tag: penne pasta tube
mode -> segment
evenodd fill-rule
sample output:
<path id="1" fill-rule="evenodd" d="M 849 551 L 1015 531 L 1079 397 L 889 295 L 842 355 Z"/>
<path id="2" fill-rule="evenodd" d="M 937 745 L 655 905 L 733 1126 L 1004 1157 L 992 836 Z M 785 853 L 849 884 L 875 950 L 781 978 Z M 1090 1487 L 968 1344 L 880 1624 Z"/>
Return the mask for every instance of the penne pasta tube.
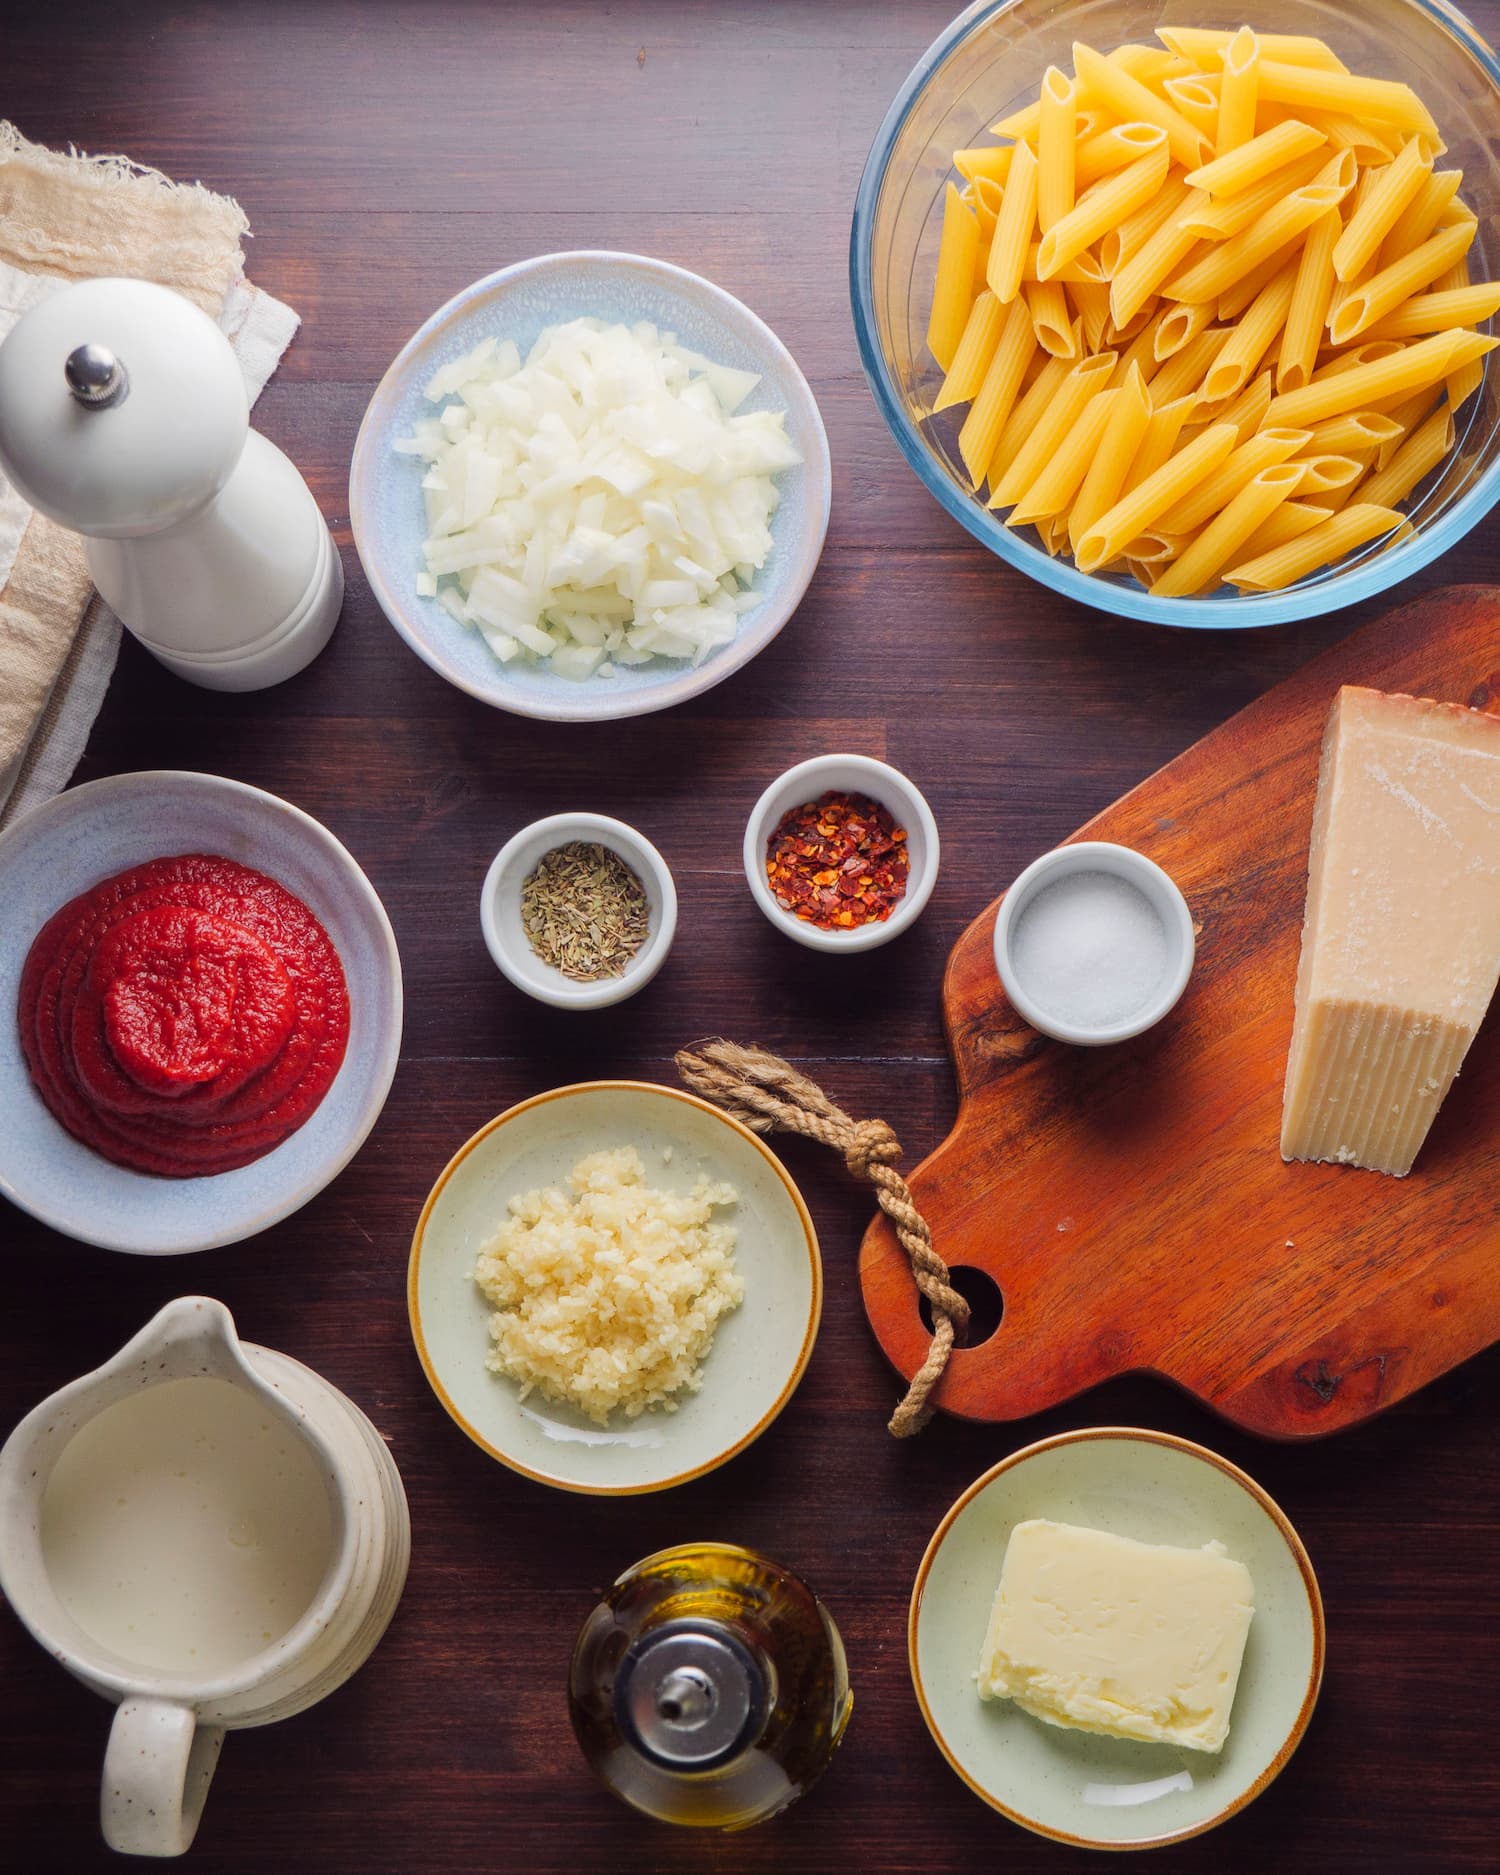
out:
<path id="1" fill-rule="evenodd" d="M 1217 245 L 1214 249 L 1167 281 L 1163 289 L 1168 297 L 1187 300 L 1213 300 L 1271 256 L 1288 247 L 1330 208 L 1337 205 L 1345 191 L 1332 184 L 1307 184 L 1294 192 L 1237 235 Z"/>
<path id="2" fill-rule="evenodd" d="M 1008 304 L 1017 297 L 1035 225 L 1038 182 L 1037 162 L 1028 145 L 1018 144 L 989 252 L 986 274 L 987 284 L 1002 304 Z"/>
<path id="3" fill-rule="evenodd" d="M 1300 492 L 1311 497 L 1316 497 L 1347 488 L 1356 481 L 1363 470 L 1364 464 L 1358 457 L 1342 454 L 1306 455 L 1300 459 L 1303 475 Z"/>
<path id="4" fill-rule="evenodd" d="M 1153 295 L 1121 326 L 1117 326 L 1112 315 L 1106 327 L 1106 342 L 1112 346 L 1132 340 L 1143 330 L 1153 324 L 1159 312 L 1159 299 Z"/>
<path id="5" fill-rule="evenodd" d="M 1254 138 L 1258 91 L 1259 39 L 1248 26 L 1241 26 L 1220 53 L 1223 63 L 1218 114 L 1214 142 L 1217 155 L 1221 158 L 1247 144 Z"/>
<path id="6" fill-rule="evenodd" d="M 1166 133 L 1160 126 L 1142 122 L 1110 125 L 1077 148 L 1075 160 L 1075 187 L 1081 191 L 1105 176 L 1154 151 L 1166 147 Z"/>
<path id="7" fill-rule="evenodd" d="M 1056 514 L 1041 518 L 1037 523 L 1037 529 L 1043 545 L 1050 557 L 1057 557 L 1068 546 L 1065 514 Z"/>
<path id="8" fill-rule="evenodd" d="M 1138 369 L 1144 385 L 1150 381 L 1157 367 L 1154 351 L 1155 335 L 1163 314 L 1158 313 L 1147 321 L 1129 342 L 1117 364 L 1114 382 L 1121 385 L 1132 368 Z M 1114 327 L 1112 319 L 1107 331 Z"/>
<path id="9" fill-rule="evenodd" d="M 1126 546 L 1167 512 L 1182 496 L 1225 460 L 1235 445 L 1236 431 L 1232 425 L 1218 423 L 1181 449 L 1124 496 L 1082 535 L 1076 548 L 1076 563 L 1086 573 L 1125 550 Z"/>
<path id="10" fill-rule="evenodd" d="M 1287 197 L 1294 189 L 1321 179 L 1321 173 L 1328 163 L 1323 152 L 1315 151 L 1290 163 L 1238 194 L 1215 201 L 1200 192 L 1195 198 L 1192 207 L 1183 214 L 1184 225 L 1201 238 L 1218 241 L 1239 233 Z M 1355 159 L 1349 155 L 1346 172 L 1351 187 L 1356 173 Z"/>
<path id="11" fill-rule="evenodd" d="M 1080 81 L 1086 84 L 1091 95 L 1110 107 L 1121 121 L 1143 121 L 1155 123 L 1166 131 L 1172 157 L 1186 168 L 1194 168 L 1201 161 L 1206 139 L 1187 119 L 1135 77 L 1105 59 L 1088 46 L 1075 42 L 1073 49 L 1075 71 Z"/>
<path id="12" fill-rule="evenodd" d="M 1436 233 L 1419 247 L 1371 277 L 1352 292 L 1329 314 L 1328 329 L 1334 344 L 1346 344 L 1370 329 L 1449 269 L 1471 244 L 1477 224 L 1469 221 Z"/>
<path id="13" fill-rule="evenodd" d="M 1167 176 L 1169 161 L 1167 149 L 1157 149 L 1097 184 L 1041 238 L 1037 259 L 1038 278 L 1045 280 L 1157 194 Z"/>
<path id="14" fill-rule="evenodd" d="M 1269 551 L 1306 532 L 1330 518 L 1334 510 L 1325 503 L 1307 503 L 1293 497 L 1285 502 L 1244 542 L 1240 551 L 1242 558 L 1247 559 Z"/>
<path id="15" fill-rule="evenodd" d="M 1472 283 L 1467 251 L 1442 275 L 1433 282 L 1433 290 L 1447 292 L 1469 287 Z"/>
<path id="16" fill-rule="evenodd" d="M 1127 217 L 1116 227 L 1106 231 L 1099 244 L 1098 259 L 1104 277 L 1110 279 L 1128 259 L 1132 257 L 1161 226 L 1179 212 L 1192 198 L 1192 193 L 1180 177 L 1171 177 L 1154 199 Z"/>
<path id="17" fill-rule="evenodd" d="M 1108 54 L 1108 63 L 1145 84 L 1158 88 L 1173 76 L 1190 74 L 1196 69 L 1193 63 L 1171 49 L 1139 43 L 1127 43 L 1117 47 Z"/>
<path id="18" fill-rule="evenodd" d="M 1288 119 L 1186 175 L 1186 183 L 1215 197 L 1236 194 L 1297 159 L 1320 149 L 1327 141 L 1326 134 L 1296 119 Z"/>
<path id="19" fill-rule="evenodd" d="M 1434 158 L 1433 145 L 1419 135 L 1407 141 L 1394 161 L 1381 169 L 1365 171 L 1376 179 L 1358 204 L 1336 244 L 1333 257 L 1335 274 L 1341 282 L 1357 280 L 1376 260 L 1381 246 L 1404 211 L 1410 206 L 1430 176 Z"/>
<path id="20" fill-rule="evenodd" d="M 1377 263 L 1379 268 L 1385 267 L 1420 245 L 1435 231 L 1452 204 L 1462 180 L 1462 171 L 1447 170 L 1427 173 L 1419 190 L 1394 223 L 1382 243 Z"/>
<path id="21" fill-rule="evenodd" d="M 1405 436 L 1405 427 L 1396 416 L 1363 410 L 1328 419 L 1313 426 L 1308 434 L 1310 450 L 1314 452 L 1348 453 L 1380 448 L 1393 439 L 1398 441 Z"/>
<path id="22" fill-rule="evenodd" d="M 1167 402 L 1155 403 L 1140 444 L 1127 472 L 1121 497 L 1129 494 L 1155 474 L 1173 454 L 1183 431 L 1192 400 L 1184 397 Z"/>
<path id="23" fill-rule="evenodd" d="M 971 301 L 975 258 L 979 242 L 978 224 L 973 211 L 963 203 L 955 186 L 950 182 L 946 187 L 944 211 L 932 305 L 927 328 L 927 348 L 944 373 L 950 367 L 966 323 Z"/>
<path id="24" fill-rule="evenodd" d="M 1259 374 L 1238 398 L 1234 399 L 1216 420 L 1235 423 L 1240 443 L 1245 443 L 1263 424 L 1272 398 L 1272 372 L 1266 369 Z"/>
<path id="25" fill-rule="evenodd" d="M 1219 352 L 1230 336 L 1227 329 L 1209 328 L 1161 365 L 1152 383 L 1153 403 L 1166 403 L 1191 392 L 1195 398 Z"/>
<path id="26" fill-rule="evenodd" d="M 1043 282 L 1024 286 L 1023 294 L 1040 346 L 1052 356 L 1074 360 L 1079 356 L 1080 341 L 1062 284 L 1058 282 Z"/>
<path id="27" fill-rule="evenodd" d="M 971 308 L 965 328 L 935 403 L 934 411 L 941 411 L 954 405 L 972 400 L 981 386 L 996 347 L 1004 317 L 1004 311 L 992 293 L 980 292 Z"/>
<path id="28" fill-rule="evenodd" d="M 1026 369 L 1038 349 L 1031 317 L 1023 301 L 1017 300 L 1006 310 L 995 350 L 958 437 L 959 454 L 976 490 L 985 483 L 1003 429 L 1015 405 Z"/>
<path id="29" fill-rule="evenodd" d="M 1038 349 L 1036 356 L 1043 362 L 1013 407 L 997 442 L 989 467 L 989 479 L 992 492 L 1044 415 L 1051 408 L 1061 389 L 1063 382 L 1074 365 L 1068 360 L 1049 356 Z"/>
<path id="30" fill-rule="evenodd" d="M 1415 294 L 1367 330 L 1374 339 L 1406 339 L 1423 334 L 1479 325 L 1500 309 L 1500 285 L 1473 285 L 1454 289 Z"/>
<path id="31" fill-rule="evenodd" d="M 1239 35 L 1232 30 L 1172 26 L 1157 28 L 1157 36 L 1170 49 L 1205 71 L 1218 70 L 1225 51 Z M 1300 35 L 1258 34 L 1261 56 L 1289 64 L 1302 65 L 1345 73 L 1348 68 L 1321 39 Z"/>
<path id="32" fill-rule="evenodd" d="M 1013 455 L 1001 464 L 998 480 L 992 473 L 989 507 L 1006 507 L 1018 502 L 1057 451 L 1088 403 L 1106 387 L 1116 361 L 1114 353 L 1105 353 L 1081 360 L 1068 369 L 1050 399 L 1040 408 L 1028 432 L 1024 433 Z"/>
<path id="33" fill-rule="evenodd" d="M 1008 175 L 1014 155 L 1014 145 L 997 145 L 963 149 L 954 152 L 953 165 L 968 182 L 980 177 L 984 177 L 1003 185 Z"/>
<path id="34" fill-rule="evenodd" d="M 1375 465 L 1377 471 L 1384 469 L 1401 445 L 1412 432 L 1431 412 L 1435 405 L 1446 397 L 1446 386 L 1432 385 L 1422 389 L 1384 413 L 1388 421 L 1398 428 L 1399 434 L 1380 444 L 1377 450 Z"/>
<path id="35" fill-rule="evenodd" d="M 1172 561 L 1191 542 L 1191 536 L 1180 534 L 1168 534 L 1158 529 L 1147 529 L 1124 549 L 1127 563 L 1133 563 L 1151 569 L 1153 576 Z"/>
<path id="36" fill-rule="evenodd" d="M 1169 221 L 1161 225 L 1146 241 L 1136 254 L 1125 260 L 1111 277 L 1111 314 L 1117 328 L 1124 326 L 1158 289 L 1172 272 L 1196 252 L 1200 245 L 1198 237 L 1184 228 L 1181 221 Z"/>
<path id="37" fill-rule="evenodd" d="M 1077 104 L 1075 123 L 1077 141 L 1081 147 L 1110 126 L 1112 119 L 1107 111 L 1097 105 L 1085 105 L 1077 96 L 1075 83 L 1075 100 Z"/>
<path id="38" fill-rule="evenodd" d="M 1384 165 L 1393 159 L 1400 133 L 1387 136 L 1356 118 L 1337 113 L 1310 110 L 1300 113 L 1304 120 L 1324 131 L 1332 148 L 1350 150 L 1361 163 Z M 1272 111 L 1286 111 L 1293 107 L 1279 105 L 1267 107 Z"/>
<path id="39" fill-rule="evenodd" d="M 1106 283 L 1106 277 L 1093 254 L 1085 249 L 1053 276 L 1058 283 L 1081 282 L 1090 283 L 1095 282 Z M 1036 259 L 1040 243 L 1032 242 L 1029 247 L 1022 275 L 1023 284 L 1037 281 Z"/>
<path id="40" fill-rule="evenodd" d="M 1201 135 L 1207 148 L 1211 148 L 1217 132 L 1219 100 L 1219 80 L 1216 76 L 1195 72 L 1188 76 L 1170 77 L 1160 86 L 1164 96 Z"/>
<path id="41" fill-rule="evenodd" d="M 1140 447 L 1152 415 L 1151 402 L 1139 367 L 1132 363 L 1115 392 L 1106 423 L 1069 512 L 1068 536 L 1074 552 L 1081 534 L 1117 501 L 1125 486 L 1126 478 Z"/>
<path id="42" fill-rule="evenodd" d="M 1203 382 L 1201 397 L 1207 402 L 1215 405 L 1238 394 L 1256 373 L 1261 362 L 1285 324 L 1292 299 L 1297 272 L 1296 263 L 1288 263 L 1264 287 L 1244 313 L 1217 354 Z"/>
<path id="43" fill-rule="evenodd" d="M 1236 445 L 1221 465 L 1160 518 L 1157 525 L 1168 532 L 1193 533 L 1218 512 L 1255 476 L 1296 456 L 1308 441 L 1308 431 L 1267 429 Z M 1303 480 L 1303 464 L 1299 464 L 1298 483 Z"/>
<path id="44" fill-rule="evenodd" d="M 1035 100 L 990 125 L 989 130 L 992 135 L 1010 137 L 1018 144 L 1023 141 L 1030 142 L 1034 152 L 1039 131 L 1041 107 L 1039 100 Z"/>
<path id="45" fill-rule="evenodd" d="M 1370 341 L 1344 352 L 1336 352 L 1329 356 L 1314 370 L 1310 382 L 1317 383 L 1367 364 L 1397 355 L 1405 349 L 1399 341 Z"/>
<path id="46" fill-rule="evenodd" d="M 1299 388 L 1311 379 L 1334 285 L 1332 255 L 1342 227 L 1336 210 L 1331 210 L 1312 225 L 1299 257 L 1291 302 L 1282 334 L 1277 367 L 1277 389 L 1285 391 Z"/>
<path id="47" fill-rule="evenodd" d="M 1189 596 L 1217 585 L 1225 568 L 1246 543 L 1296 491 L 1302 474 L 1295 464 L 1270 465 L 1254 474 L 1150 587 L 1154 596 Z"/>
<path id="48" fill-rule="evenodd" d="M 1378 467 L 1361 492 L 1367 502 L 1390 507 L 1407 498 L 1422 479 L 1448 455 L 1454 446 L 1455 430 L 1452 410 L 1445 403 L 1414 431 L 1383 467 Z"/>
<path id="49" fill-rule="evenodd" d="M 1104 334 L 1109 321 L 1109 289 L 1107 283 L 1073 282 L 1066 287 L 1067 300 L 1082 324 L 1083 346 L 1086 351 L 1097 352 L 1106 349 Z"/>
<path id="50" fill-rule="evenodd" d="M 1056 67 L 1050 65 L 1042 78 L 1038 135 L 1037 222 L 1044 235 L 1065 217 L 1074 204 L 1075 182 L 1077 101 L 1074 81 Z"/>
<path id="51" fill-rule="evenodd" d="M 1232 567 L 1223 576 L 1243 591 L 1274 591 L 1291 584 L 1370 541 L 1395 530 L 1411 531 L 1401 515 L 1389 508 L 1361 502 L 1342 511 L 1283 546 Z"/>
<path id="52" fill-rule="evenodd" d="M 1154 330 L 1153 356 L 1161 363 L 1181 350 L 1213 322 L 1215 309 L 1207 302 L 1173 305 L 1156 324 Z"/>
<path id="53" fill-rule="evenodd" d="M 1468 359 L 1455 369 L 1446 379 L 1446 392 L 1449 405 L 1456 414 L 1463 404 L 1482 384 L 1484 376 L 1484 368 L 1477 359 Z"/>
<path id="54" fill-rule="evenodd" d="M 1295 265 L 1284 253 L 1278 252 L 1220 295 L 1215 303 L 1218 322 L 1227 324 L 1233 323 L 1285 267 Z"/>
<path id="55" fill-rule="evenodd" d="M 1263 55 L 1259 68 L 1259 88 L 1261 99 L 1300 107 L 1331 111 L 1379 125 L 1390 125 L 1409 133 L 1421 133 L 1440 143 L 1436 124 L 1412 89 L 1404 83 L 1296 65 Z"/>
<path id="56" fill-rule="evenodd" d="M 1029 484 L 1009 516 L 1009 525 L 1022 525 L 1064 513 L 1073 502 L 1107 425 L 1118 391 L 1106 389 L 1092 396 Z"/>

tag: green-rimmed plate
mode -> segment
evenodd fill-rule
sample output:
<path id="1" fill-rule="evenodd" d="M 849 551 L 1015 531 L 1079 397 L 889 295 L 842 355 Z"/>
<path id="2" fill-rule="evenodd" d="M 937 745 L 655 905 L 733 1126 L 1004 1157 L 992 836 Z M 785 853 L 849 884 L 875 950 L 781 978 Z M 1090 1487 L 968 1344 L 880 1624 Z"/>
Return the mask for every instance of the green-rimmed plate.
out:
<path id="1" fill-rule="evenodd" d="M 1197 1834 L 1227 1819 L 1265 1789 L 1285 1764 L 1306 1730 L 1321 1683 L 1325 1640 L 1321 1599 L 1308 1553 L 1282 1511 L 1247 1475 L 1210 1451 L 1170 1435 L 1135 1429 L 1101 1428 L 1062 1434 L 1017 1451 L 979 1478 L 947 1513 L 924 1554 L 912 1591 L 908 1636 L 911 1671 L 919 1705 L 936 1742 L 960 1777 L 992 1807 L 1032 1831 L 1078 1846 L 1120 1850 L 1159 1846 Z M 1068 1730 L 1038 1721 L 1009 1701 L 981 1702 L 974 1681 L 1010 1529 L 1032 1517 L 1100 1528 L 1145 1542 L 1197 1547 L 1216 1538 L 1251 1571 L 1255 1609 L 1225 1746 L 1218 1755 Z"/>

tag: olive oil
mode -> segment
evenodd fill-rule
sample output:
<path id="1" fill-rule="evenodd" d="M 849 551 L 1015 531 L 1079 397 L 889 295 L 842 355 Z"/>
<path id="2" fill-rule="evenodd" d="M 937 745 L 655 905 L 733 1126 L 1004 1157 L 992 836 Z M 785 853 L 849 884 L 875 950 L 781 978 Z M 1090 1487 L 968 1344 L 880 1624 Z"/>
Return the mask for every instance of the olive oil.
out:
<path id="1" fill-rule="evenodd" d="M 668 1823 L 725 1830 L 743 1829 L 774 1815 L 800 1796 L 824 1771 L 846 1727 L 852 1703 L 843 1646 L 832 1618 L 800 1578 L 751 1551 L 729 1545 L 691 1544 L 656 1553 L 623 1574 L 585 1622 L 575 1647 L 570 1678 L 570 1715 L 583 1752 L 607 1788 L 637 1809 Z"/>

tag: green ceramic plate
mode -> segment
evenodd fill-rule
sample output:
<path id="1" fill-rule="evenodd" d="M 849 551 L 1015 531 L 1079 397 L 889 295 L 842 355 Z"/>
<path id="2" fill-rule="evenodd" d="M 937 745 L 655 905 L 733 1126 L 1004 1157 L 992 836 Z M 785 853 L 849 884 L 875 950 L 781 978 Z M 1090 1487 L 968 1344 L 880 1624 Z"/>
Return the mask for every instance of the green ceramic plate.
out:
<path id="1" fill-rule="evenodd" d="M 950 1764 L 978 1795 L 1014 1821 L 1043 1835 L 1082 1846 L 1121 1850 L 1157 1846 L 1200 1833 L 1231 1816 L 1265 1788 L 1287 1761 L 1306 1729 L 1321 1684 L 1325 1625 L 1317 1583 L 1305 1548 L 1281 1510 L 1254 1482 L 1227 1461 L 1187 1441 L 1149 1431 L 1103 1427 L 1060 1435 L 1015 1452 L 977 1480 L 948 1512 L 929 1545 L 916 1577 L 909 1616 L 909 1654 L 914 1686 L 927 1725 Z M 1216 1538 L 1252 1572 L 1256 1604 L 1225 1748 L 1217 1755 L 1066 1730 L 1038 1721 L 1009 1702 L 982 1702 L 974 1688 L 979 1656 L 1010 1530 L 1021 1520 L 1040 1517 L 1090 1526 L 1150 1542 L 1197 1547 Z"/>

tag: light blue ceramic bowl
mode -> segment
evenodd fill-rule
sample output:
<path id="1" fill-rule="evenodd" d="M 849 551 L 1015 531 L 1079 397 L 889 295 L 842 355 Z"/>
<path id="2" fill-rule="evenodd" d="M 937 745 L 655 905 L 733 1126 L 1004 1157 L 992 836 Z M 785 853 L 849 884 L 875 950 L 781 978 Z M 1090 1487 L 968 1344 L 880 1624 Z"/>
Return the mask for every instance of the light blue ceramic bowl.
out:
<path id="1" fill-rule="evenodd" d="M 1185 4 L 1176 0 L 979 0 L 956 18 L 915 64 L 876 135 L 858 190 L 851 235 L 850 270 L 854 320 L 864 369 L 879 408 L 909 464 L 940 504 L 999 558 L 1072 599 L 1120 616 L 1200 629 L 1263 626 L 1327 613 L 1394 586 L 1452 546 L 1500 500 L 1500 372 L 1489 359 L 1484 384 L 1459 412 L 1457 447 L 1405 505 L 1416 532 L 1389 550 L 1377 541 L 1281 592 L 1241 596 L 1228 591 L 1198 599 L 1154 598 L 1126 575 L 1083 575 L 1065 559 L 1050 559 L 1032 528 L 1011 529 L 972 496 L 956 445 L 963 407 L 929 418 L 941 374 L 924 346 L 946 185 L 954 149 L 992 142 L 987 125 L 1035 97 L 1049 63 L 1071 71 L 1074 40 L 1107 52 L 1124 43 L 1151 41 L 1159 24 L 1236 28 L 1247 16 L 1259 32 L 1320 35 L 1360 74 L 1408 81 L 1436 114 L 1447 148 L 1443 166 L 1463 169 L 1463 195 L 1480 222 L 1471 258 L 1475 280 L 1500 276 L 1500 60 L 1460 11 L 1439 0 L 1265 0 L 1253 10 Z"/>
<path id="2" fill-rule="evenodd" d="M 391 623 L 424 662 L 468 694 L 514 713 L 555 720 L 602 720 L 666 709 L 710 688 L 747 663 L 775 637 L 800 603 L 820 556 L 830 515 L 831 473 L 827 438 L 817 404 L 796 362 L 768 326 L 732 296 L 693 273 L 654 259 L 608 251 L 575 251 L 525 260 L 477 281 L 440 308 L 401 349 L 371 400 L 355 443 L 350 480 L 350 517 L 357 551 L 375 597 Z M 763 381 L 740 408 L 785 411 L 787 432 L 804 461 L 776 478 L 781 500 L 772 522 L 773 551 L 753 587 L 763 601 L 743 615 L 736 638 L 694 668 L 683 660 L 664 660 L 580 682 L 559 676 L 543 664 L 497 662 L 480 636 L 414 590 L 426 530 L 417 459 L 395 454 L 392 445 L 418 418 L 435 414 L 422 389 L 436 371 L 489 336 L 514 339 L 523 356 L 544 328 L 585 315 L 624 324 L 648 320 L 719 363 L 758 373 Z"/>
<path id="3" fill-rule="evenodd" d="M 292 1213 L 324 1188 L 356 1153 L 381 1111 L 394 1076 L 402 1030 L 402 977 L 395 940 L 378 895 L 347 850 L 316 820 L 274 795 L 218 776 L 180 771 L 150 771 L 109 777 L 63 793 L 0 837 L 0 1193 L 51 1227 L 98 1247 L 144 1255 L 173 1255 L 238 1242 Z M 251 1165 L 220 1175 L 182 1179 L 151 1177 L 112 1164 L 66 1133 L 43 1104 L 25 1067 L 15 1015 L 21 969 L 37 931 L 68 900 L 134 863 L 189 852 L 222 855 L 270 875 L 304 901 L 322 922 L 340 955 L 350 996 L 350 1033 L 345 1059 L 328 1093 L 307 1122 L 279 1146 Z"/>

